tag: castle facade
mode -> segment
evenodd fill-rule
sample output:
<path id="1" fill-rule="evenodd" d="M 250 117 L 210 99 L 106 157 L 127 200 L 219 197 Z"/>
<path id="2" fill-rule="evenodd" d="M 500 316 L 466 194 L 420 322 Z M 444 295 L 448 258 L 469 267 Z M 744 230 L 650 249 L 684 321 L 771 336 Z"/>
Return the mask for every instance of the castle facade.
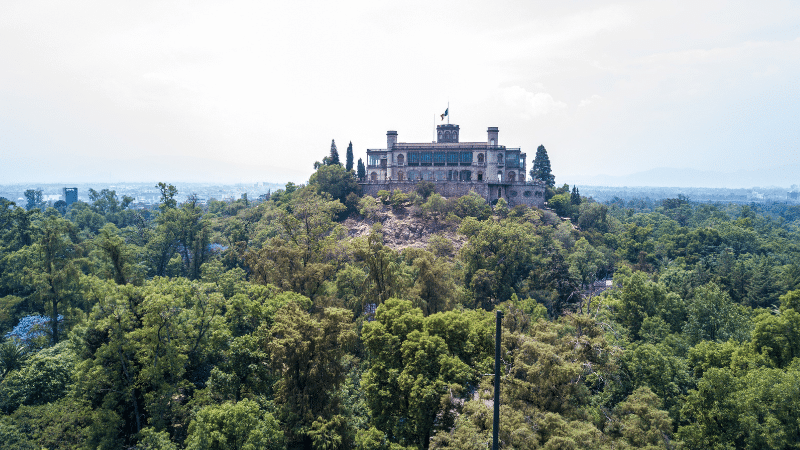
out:
<path id="1" fill-rule="evenodd" d="M 524 205 L 543 208 L 545 187 L 541 181 L 526 179 L 526 154 L 521 152 L 520 148 L 508 148 L 498 142 L 498 127 L 488 127 L 486 142 L 459 142 L 459 125 L 449 124 L 437 125 L 437 141 L 430 143 L 410 143 L 398 142 L 398 132 L 387 131 L 387 149 L 367 149 L 366 179 L 360 182 L 364 194 L 375 196 L 381 190 L 411 192 L 419 181 L 433 182 L 436 192 L 445 197 L 462 196 L 474 191 L 491 203 L 502 197 L 510 206 Z"/>

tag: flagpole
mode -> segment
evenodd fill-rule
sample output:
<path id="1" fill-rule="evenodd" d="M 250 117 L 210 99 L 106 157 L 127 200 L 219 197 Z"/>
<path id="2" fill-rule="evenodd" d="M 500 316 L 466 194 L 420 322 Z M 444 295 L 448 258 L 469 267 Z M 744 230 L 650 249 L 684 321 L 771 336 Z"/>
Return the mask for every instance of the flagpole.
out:
<path id="1" fill-rule="evenodd" d="M 449 102 L 448 100 L 448 105 L 447 109 L 448 115 L 447 114 L 448 121 L 448 125 L 450 124 L 450 120 L 449 107 Z"/>

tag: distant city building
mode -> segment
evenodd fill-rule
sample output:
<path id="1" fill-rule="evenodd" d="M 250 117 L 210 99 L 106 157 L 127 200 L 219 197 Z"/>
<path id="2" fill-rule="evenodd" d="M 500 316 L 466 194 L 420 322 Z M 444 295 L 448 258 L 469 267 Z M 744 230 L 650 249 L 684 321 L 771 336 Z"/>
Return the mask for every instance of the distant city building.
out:
<path id="1" fill-rule="evenodd" d="M 411 192 L 420 181 L 433 182 L 435 191 L 445 197 L 463 196 L 473 191 L 492 203 L 502 197 L 510 206 L 523 205 L 539 207 L 544 205 L 545 185 L 537 180 L 526 181 L 526 154 L 521 152 L 520 148 L 508 148 L 499 144 L 497 127 L 488 127 L 487 142 L 459 142 L 459 125 L 449 124 L 437 125 L 437 141 L 432 143 L 408 143 L 398 142 L 398 132 L 387 131 L 387 149 L 367 149 L 366 179 L 360 182 L 365 194 L 374 196 L 381 190 Z"/>
<path id="2" fill-rule="evenodd" d="M 67 206 L 78 201 L 78 188 L 71 188 L 63 187 L 63 194 L 64 200 Z"/>

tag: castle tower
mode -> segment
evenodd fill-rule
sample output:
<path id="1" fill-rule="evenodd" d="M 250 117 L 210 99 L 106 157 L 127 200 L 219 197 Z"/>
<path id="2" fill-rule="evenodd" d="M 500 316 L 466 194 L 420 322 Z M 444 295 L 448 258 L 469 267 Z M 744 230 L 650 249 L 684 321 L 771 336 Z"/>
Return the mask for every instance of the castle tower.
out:
<path id="1" fill-rule="evenodd" d="M 459 143 L 459 126 L 452 124 L 442 124 L 437 126 L 437 143 Z"/>
<path id="2" fill-rule="evenodd" d="M 398 135 L 397 131 L 393 131 L 389 130 L 391 131 L 387 131 L 387 150 L 391 150 L 393 147 L 397 142 L 397 137 Z"/>
<path id="3" fill-rule="evenodd" d="M 493 147 L 499 145 L 498 137 L 499 131 L 498 127 L 489 127 L 487 131 L 488 136 L 488 140 L 487 141 L 491 147 Z"/>

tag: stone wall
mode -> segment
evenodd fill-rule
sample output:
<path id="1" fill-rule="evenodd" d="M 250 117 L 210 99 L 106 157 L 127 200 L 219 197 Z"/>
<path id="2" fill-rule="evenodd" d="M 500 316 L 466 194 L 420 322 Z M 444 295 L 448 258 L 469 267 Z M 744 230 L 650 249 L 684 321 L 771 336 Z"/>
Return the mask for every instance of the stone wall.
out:
<path id="1" fill-rule="evenodd" d="M 516 183 L 495 183 L 459 181 L 432 181 L 436 193 L 448 198 L 465 196 L 472 190 L 488 201 L 493 203 L 498 197 L 498 188 L 500 192 L 500 196 L 506 200 L 510 207 L 521 205 L 540 208 L 544 206 L 544 188 L 542 184 L 520 182 Z M 378 182 L 360 182 L 364 195 L 376 196 L 380 190 L 392 191 L 398 189 L 405 193 L 414 192 L 418 181 L 380 181 Z M 526 191 L 529 195 L 525 195 Z"/>

